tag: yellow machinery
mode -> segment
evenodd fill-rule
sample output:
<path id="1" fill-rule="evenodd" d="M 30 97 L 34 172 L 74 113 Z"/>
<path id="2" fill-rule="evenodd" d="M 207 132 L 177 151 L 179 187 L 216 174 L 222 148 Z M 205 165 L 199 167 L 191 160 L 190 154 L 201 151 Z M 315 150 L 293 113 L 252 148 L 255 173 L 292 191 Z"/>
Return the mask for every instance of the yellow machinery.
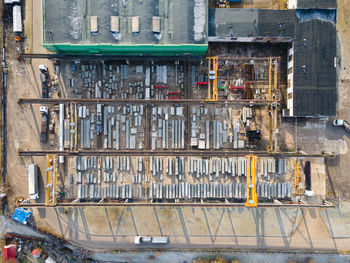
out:
<path id="1" fill-rule="evenodd" d="M 217 101 L 218 99 L 217 77 L 218 65 L 218 57 L 208 57 L 208 96 L 206 100 L 207 101 Z"/>
<path id="2" fill-rule="evenodd" d="M 301 184 L 300 186 L 301 181 L 300 170 L 300 166 L 298 162 L 298 160 L 297 158 L 294 162 L 294 186 L 296 190 L 296 193 L 300 198 L 301 194 Z"/>
<path id="3" fill-rule="evenodd" d="M 46 198 L 45 202 L 46 206 L 52 205 L 53 206 L 57 204 L 57 200 L 56 187 L 58 170 L 57 163 L 57 155 L 47 155 L 46 158 L 47 163 L 46 172 Z M 50 191 L 52 194 L 51 199 L 50 196 Z"/>
<path id="4" fill-rule="evenodd" d="M 278 152 L 277 139 L 277 124 L 278 102 L 278 68 L 279 58 L 274 58 L 270 57 L 269 60 L 269 86 L 268 99 L 271 100 L 275 100 L 277 101 L 272 103 L 268 106 L 269 122 L 269 144 L 267 150 L 268 152 L 273 153 Z"/>
<path id="5" fill-rule="evenodd" d="M 278 105 L 277 103 L 273 103 L 269 105 L 268 104 L 269 123 L 269 144 L 267 148 L 267 151 L 270 153 L 274 153 L 278 152 L 277 137 L 277 124 L 278 118 L 277 120 Z"/>
<path id="6" fill-rule="evenodd" d="M 247 207 L 257 207 L 258 203 L 258 198 L 256 188 L 256 182 L 257 162 L 257 156 L 253 155 L 247 155 L 246 157 L 245 155 L 246 161 L 246 168 L 247 188 L 247 197 L 245 205 Z"/>
<path id="7" fill-rule="evenodd" d="M 269 100 L 273 100 L 278 99 L 278 68 L 279 58 L 274 58 L 271 57 L 267 60 L 269 60 L 269 91 L 268 98 Z"/>

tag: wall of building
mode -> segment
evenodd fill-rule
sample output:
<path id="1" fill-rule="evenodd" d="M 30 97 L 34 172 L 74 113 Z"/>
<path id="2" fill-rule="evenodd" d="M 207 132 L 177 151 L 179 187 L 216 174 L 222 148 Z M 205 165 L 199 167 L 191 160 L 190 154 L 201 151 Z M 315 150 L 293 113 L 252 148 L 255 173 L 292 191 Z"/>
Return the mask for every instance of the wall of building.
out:
<path id="1" fill-rule="evenodd" d="M 287 69 L 288 67 L 287 74 L 287 107 L 289 110 L 289 115 L 292 116 L 293 116 L 294 112 L 293 111 L 294 104 L 293 106 L 293 100 L 294 100 L 293 96 L 294 88 L 293 90 L 294 82 L 293 72 L 294 70 L 294 43 L 292 43 L 290 48 L 288 50 L 288 64 Z"/>
<path id="2" fill-rule="evenodd" d="M 195 45 L 188 44 L 178 45 L 131 45 L 123 46 L 119 45 L 101 44 L 92 45 L 58 44 L 43 44 L 43 46 L 51 52 L 69 54 L 94 54 L 127 55 L 138 55 L 167 56 L 198 55 L 203 56 L 207 53 L 208 46 L 207 44 Z"/>

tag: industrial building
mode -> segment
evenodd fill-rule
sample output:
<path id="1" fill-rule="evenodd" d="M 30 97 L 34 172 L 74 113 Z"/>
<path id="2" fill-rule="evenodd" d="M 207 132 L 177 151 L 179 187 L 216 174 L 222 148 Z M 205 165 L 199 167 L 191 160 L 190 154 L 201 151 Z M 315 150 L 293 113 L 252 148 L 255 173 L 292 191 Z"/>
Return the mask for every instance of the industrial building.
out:
<path id="1" fill-rule="evenodd" d="M 163 0 L 141 1 L 137 0 L 127 1 L 101 0 L 88 1 L 84 0 L 69 1 L 59 0 L 42 0 L 43 20 L 43 46 L 49 50 L 54 52 L 74 54 L 102 54 L 125 55 L 205 55 L 208 46 L 207 41 L 207 0 Z"/>

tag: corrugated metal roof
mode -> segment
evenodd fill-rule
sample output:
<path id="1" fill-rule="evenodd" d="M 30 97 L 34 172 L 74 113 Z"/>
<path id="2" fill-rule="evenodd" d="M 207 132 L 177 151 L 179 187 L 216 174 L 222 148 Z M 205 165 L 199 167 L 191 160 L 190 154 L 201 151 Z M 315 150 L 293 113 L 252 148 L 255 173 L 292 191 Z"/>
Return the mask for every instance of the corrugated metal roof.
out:
<path id="1" fill-rule="evenodd" d="M 207 0 L 178 0 L 174 1 L 156 0 L 149 0 L 140 2 L 139 0 L 131 0 L 125 1 L 125 6 L 123 6 L 122 1 L 108 0 L 100 0 L 88 1 L 89 5 L 85 0 L 43 0 L 44 4 L 44 43 L 98 44 L 101 43 L 108 43 L 124 45 L 139 44 L 207 44 Z M 119 35 L 118 41 L 110 30 L 111 16 L 119 16 Z M 160 26 L 161 36 L 157 35 L 152 32 L 152 16 L 160 17 L 161 21 Z M 89 31 L 90 17 L 96 16 L 98 20 L 98 33 L 91 35 Z M 132 17 L 139 17 L 139 34 L 132 34 Z M 203 37 L 200 33 L 203 28 Z"/>
<path id="2" fill-rule="evenodd" d="M 234 37 L 263 36 L 267 32 L 270 37 L 285 36 L 295 36 L 295 25 L 297 21 L 294 10 L 275 10 L 253 9 L 220 8 L 211 8 L 209 11 L 209 21 L 208 25 L 209 31 L 209 36 L 230 36 L 230 30 L 229 28 L 231 25 Z M 284 30 L 280 33 L 280 24 L 284 25 Z"/>
<path id="3" fill-rule="evenodd" d="M 334 67 L 334 58 L 336 55 L 336 29 L 333 23 L 315 19 L 309 21 L 298 23 L 296 30 L 296 40 L 294 44 L 294 116 L 322 115 L 335 115 L 336 105 L 336 70 Z M 305 65 L 305 71 L 302 69 Z"/>
<path id="4" fill-rule="evenodd" d="M 337 8 L 337 0 L 298 0 L 297 7 L 298 8 L 307 8 L 305 9 L 312 8 L 321 9 L 325 9 L 332 8 L 330 9 Z"/>

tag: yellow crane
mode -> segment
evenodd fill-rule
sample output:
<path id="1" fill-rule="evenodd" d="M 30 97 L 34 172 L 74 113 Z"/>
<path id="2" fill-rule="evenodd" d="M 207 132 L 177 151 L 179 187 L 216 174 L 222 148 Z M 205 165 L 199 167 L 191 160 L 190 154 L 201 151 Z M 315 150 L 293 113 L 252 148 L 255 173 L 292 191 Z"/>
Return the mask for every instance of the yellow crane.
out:
<path id="1" fill-rule="evenodd" d="M 267 151 L 270 153 L 274 153 L 278 152 L 277 137 L 277 127 L 278 117 L 277 119 L 278 111 L 278 105 L 277 103 L 273 103 L 269 105 L 268 105 L 269 125 L 269 144 L 267 148 Z"/>
<path id="2" fill-rule="evenodd" d="M 47 155 L 46 158 L 46 197 L 45 202 L 46 206 L 52 205 L 53 206 L 57 204 L 57 200 L 56 187 L 58 171 L 57 155 Z M 51 199 L 50 197 L 50 191 L 52 195 Z"/>
<path id="3" fill-rule="evenodd" d="M 218 65 L 218 57 L 208 57 L 208 96 L 206 99 L 206 101 L 217 101 L 218 99 L 217 77 Z"/>
<path id="4" fill-rule="evenodd" d="M 253 155 L 247 155 L 246 157 L 245 155 L 246 161 L 246 168 L 247 188 L 247 197 L 245 205 L 247 207 L 257 207 L 258 205 L 258 198 L 256 188 L 256 178 L 257 160 L 257 156 Z"/>
<path id="5" fill-rule="evenodd" d="M 269 60 L 269 80 L 268 99 L 270 100 L 274 100 L 278 99 L 278 92 L 279 94 L 278 87 L 278 74 L 279 70 L 278 66 L 279 62 L 279 58 L 277 57 L 269 57 L 268 62 Z"/>
<path id="6" fill-rule="evenodd" d="M 47 207 L 49 204 L 50 195 L 50 191 L 51 183 L 50 185 L 51 163 L 51 157 L 50 155 L 46 155 L 46 199 L 45 203 Z"/>
<path id="7" fill-rule="evenodd" d="M 301 194 L 301 184 L 300 186 L 301 181 L 300 170 L 300 166 L 297 158 L 294 162 L 294 186 L 296 190 L 296 193 L 300 198 Z"/>

